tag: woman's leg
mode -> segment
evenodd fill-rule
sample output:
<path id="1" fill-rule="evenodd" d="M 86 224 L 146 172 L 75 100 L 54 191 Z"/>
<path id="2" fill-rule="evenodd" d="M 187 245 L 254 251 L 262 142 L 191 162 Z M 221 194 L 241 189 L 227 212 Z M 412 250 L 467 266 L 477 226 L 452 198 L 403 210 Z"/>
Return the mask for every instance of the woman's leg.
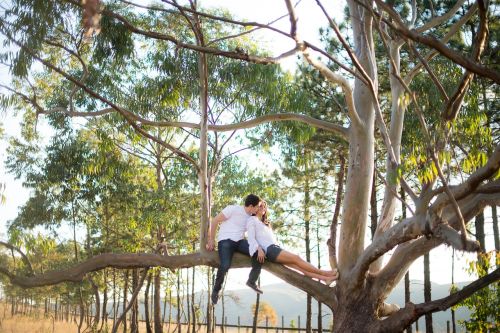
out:
<path id="1" fill-rule="evenodd" d="M 307 271 L 302 270 L 299 266 L 292 264 L 286 264 L 287 267 L 297 270 L 301 272 L 306 276 L 324 281 L 328 284 L 332 283 L 336 278 L 332 276 L 319 274 L 314 273 Z"/>
<path id="2" fill-rule="evenodd" d="M 297 255 L 289 252 L 283 249 L 276 258 L 276 262 L 286 265 L 290 266 L 294 265 L 300 271 L 307 275 L 306 272 L 311 273 L 322 276 L 326 276 L 332 278 L 337 278 L 337 271 L 324 271 L 317 268 L 311 264 L 305 261 Z"/>

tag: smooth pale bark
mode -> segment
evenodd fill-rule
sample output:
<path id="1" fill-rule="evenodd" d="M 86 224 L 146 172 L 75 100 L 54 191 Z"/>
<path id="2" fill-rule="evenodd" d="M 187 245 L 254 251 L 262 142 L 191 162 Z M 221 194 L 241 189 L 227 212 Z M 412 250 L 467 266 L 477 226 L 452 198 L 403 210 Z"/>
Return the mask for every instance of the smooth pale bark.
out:
<path id="1" fill-rule="evenodd" d="M 364 249 L 364 237 L 366 228 L 374 168 L 374 123 L 375 117 L 373 97 L 368 86 L 356 78 L 354 88 L 354 102 L 361 124 L 352 123 L 349 134 L 349 154 L 346 190 L 344 198 L 343 215 L 343 222 L 341 226 L 339 252 L 339 268 L 341 272 L 349 273 Z M 356 1 L 348 1 L 354 37 L 355 51 L 359 61 L 372 80 L 376 83 L 376 74 L 375 59 L 372 35 L 372 19 L 368 12 L 360 7 Z M 342 288 L 350 282 L 341 278 L 339 282 Z"/>
<path id="2" fill-rule="evenodd" d="M 403 96 L 404 89 L 401 83 L 395 75 L 400 76 L 400 53 L 401 43 L 398 41 L 391 41 L 389 44 L 389 54 L 393 61 L 389 63 L 389 71 L 391 74 L 389 78 L 391 90 L 391 119 L 389 132 L 389 136 L 391 141 L 395 159 L 398 164 L 400 163 L 400 158 L 401 142 L 406 105 Z M 393 224 L 395 215 L 395 209 L 397 205 L 397 199 L 395 194 L 397 193 L 396 172 L 396 167 L 388 155 L 386 163 L 386 183 L 385 187 L 384 200 L 382 205 L 381 212 L 374 239 L 381 237 Z M 374 273 L 380 270 L 383 259 L 383 255 L 370 266 L 370 272 Z"/>

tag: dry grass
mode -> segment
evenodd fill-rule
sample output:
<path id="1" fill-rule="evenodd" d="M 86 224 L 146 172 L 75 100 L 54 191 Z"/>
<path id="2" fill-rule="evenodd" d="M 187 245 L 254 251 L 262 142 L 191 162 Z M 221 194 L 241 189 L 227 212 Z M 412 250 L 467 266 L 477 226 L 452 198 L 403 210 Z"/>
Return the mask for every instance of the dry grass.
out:
<path id="1" fill-rule="evenodd" d="M 0 303 L 0 333 L 69 333 L 78 332 L 78 327 L 76 323 L 72 321 L 68 322 L 59 320 L 53 320 L 53 317 L 45 318 L 42 313 L 29 316 L 20 314 L 13 316 L 10 315 L 10 305 L 4 303 Z M 252 329 L 246 328 L 239 328 L 227 327 L 224 333 L 250 333 Z M 171 332 L 176 331 L 176 324 L 164 324 L 164 332 Z M 139 322 L 139 333 L 146 333 L 145 322 Z M 276 329 L 263 330 L 258 329 L 257 332 L 262 333 L 275 333 Z M 113 322 L 109 319 L 107 332 L 112 332 L 111 331 Z M 183 324 L 182 332 L 187 332 L 187 326 Z M 204 332 L 206 328 L 202 327 L 198 332 L 199 333 Z M 221 329 L 217 326 L 216 333 L 221 333 Z M 84 332 L 86 326 L 84 322 L 82 329 Z M 118 332 L 124 332 L 121 327 Z M 87 328 L 86 332 L 90 332 L 91 330 Z M 106 332 L 104 328 L 101 332 Z M 298 333 L 296 331 L 288 333 Z"/>

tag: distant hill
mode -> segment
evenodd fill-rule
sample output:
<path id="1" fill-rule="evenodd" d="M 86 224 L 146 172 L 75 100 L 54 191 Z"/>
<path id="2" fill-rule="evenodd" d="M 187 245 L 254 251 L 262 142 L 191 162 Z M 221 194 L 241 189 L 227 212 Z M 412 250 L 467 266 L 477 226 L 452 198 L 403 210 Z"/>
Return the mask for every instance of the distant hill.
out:
<path id="1" fill-rule="evenodd" d="M 288 326 L 293 319 L 296 326 L 298 323 L 298 316 L 300 315 L 301 327 L 305 327 L 306 303 L 306 293 L 296 288 L 285 283 L 269 285 L 263 287 L 264 294 L 260 296 L 261 302 L 267 302 L 275 309 L 278 315 L 278 325 L 281 325 L 281 316 L 284 317 L 285 326 Z M 225 304 L 225 314 L 228 324 L 236 324 L 239 315 L 241 325 L 250 325 L 252 321 L 251 306 L 255 303 L 256 297 L 255 293 L 249 289 L 226 291 Z M 448 319 L 451 324 L 451 310 L 441 312 L 433 313 L 433 323 L 436 333 L 441 332 L 446 332 L 446 323 Z M 417 303 L 423 302 L 423 281 L 410 281 L 411 301 Z M 388 302 L 404 306 L 404 283 L 399 283 L 388 298 Z M 437 299 L 449 295 L 450 284 L 444 285 L 433 283 L 431 285 L 432 299 Z M 469 319 L 469 311 L 465 308 L 459 308 L 456 312 L 456 320 Z M 323 327 L 328 327 L 331 320 L 331 315 L 329 309 L 323 306 Z M 317 328 L 317 301 L 313 300 L 313 327 Z M 216 313 L 217 321 L 219 324 L 221 318 L 222 308 L 221 304 L 216 305 Z M 425 323 L 423 317 L 419 319 L 419 329 L 425 328 Z M 469 283 L 459 283 L 457 287 L 461 288 Z M 459 326 L 457 321 L 458 333 L 465 331 Z M 233 300 L 233 296 L 237 298 L 237 301 Z"/>
<path id="2" fill-rule="evenodd" d="M 305 328 L 306 304 L 306 293 L 285 283 L 262 286 L 264 293 L 260 298 L 261 302 L 267 302 L 276 310 L 278 321 L 277 325 L 281 326 L 282 315 L 286 328 L 293 321 L 295 326 L 298 326 L 300 315 L 300 327 Z M 249 288 L 225 291 L 224 296 L 215 307 L 217 324 L 221 323 L 222 313 L 222 303 L 224 303 L 224 314 L 227 319 L 227 324 L 236 325 L 240 316 L 240 325 L 251 325 L 253 317 L 250 309 L 256 300 L 256 293 Z M 446 322 L 451 320 L 451 311 L 433 313 L 434 333 L 446 333 Z M 412 303 L 423 303 L 423 281 L 413 280 L 410 285 Z M 398 284 L 389 297 L 388 302 L 404 306 L 404 281 Z M 444 285 L 431 283 L 432 300 L 449 295 L 449 284 Z M 456 312 L 457 326 L 458 332 L 465 332 L 463 328 L 458 325 L 458 320 L 463 320 L 469 318 L 469 311 L 465 308 L 459 308 Z M 198 304 L 202 304 L 201 310 L 204 314 L 208 292 L 195 293 L 195 299 Z M 332 319 L 331 313 L 328 308 L 323 306 L 323 327 L 328 328 Z M 312 322 L 313 328 L 317 328 L 317 301 L 313 299 L 313 317 Z M 419 318 L 419 332 L 425 330 L 424 318 Z M 142 303 L 139 308 L 141 319 L 144 315 L 144 308 Z M 176 308 L 172 306 L 172 320 L 176 319 Z M 457 283 L 460 289 L 468 283 Z M 108 312 L 111 312 L 112 305 L 108 303 Z M 165 317 L 169 316 L 167 308 Z M 185 320 L 184 313 L 181 320 Z"/>

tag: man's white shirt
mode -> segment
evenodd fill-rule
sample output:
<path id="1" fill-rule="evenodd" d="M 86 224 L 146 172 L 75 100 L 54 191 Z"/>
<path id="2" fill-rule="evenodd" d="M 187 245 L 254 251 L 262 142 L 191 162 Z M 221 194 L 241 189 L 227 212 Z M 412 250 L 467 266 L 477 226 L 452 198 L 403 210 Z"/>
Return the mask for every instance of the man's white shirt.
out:
<path id="1" fill-rule="evenodd" d="M 249 252 L 251 257 L 257 251 L 259 244 L 266 254 L 269 245 L 276 244 L 276 239 L 274 233 L 271 228 L 260 221 L 256 216 L 251 216 L 253 217 L 248 218 L 247 225 L 247 233 L 249 245 Z"/>
<path id="2" fill-rule="evenodd" d="M 230 205 L 223 209 L 222 214 L 228 219 L 221 223 L 219 229 L 217 241 L 228 239 L 235 241 L 243 240 L 246 229 L 247 220 L 252 215 L 247 214 L 243 206 L 235 205 Z"/>

